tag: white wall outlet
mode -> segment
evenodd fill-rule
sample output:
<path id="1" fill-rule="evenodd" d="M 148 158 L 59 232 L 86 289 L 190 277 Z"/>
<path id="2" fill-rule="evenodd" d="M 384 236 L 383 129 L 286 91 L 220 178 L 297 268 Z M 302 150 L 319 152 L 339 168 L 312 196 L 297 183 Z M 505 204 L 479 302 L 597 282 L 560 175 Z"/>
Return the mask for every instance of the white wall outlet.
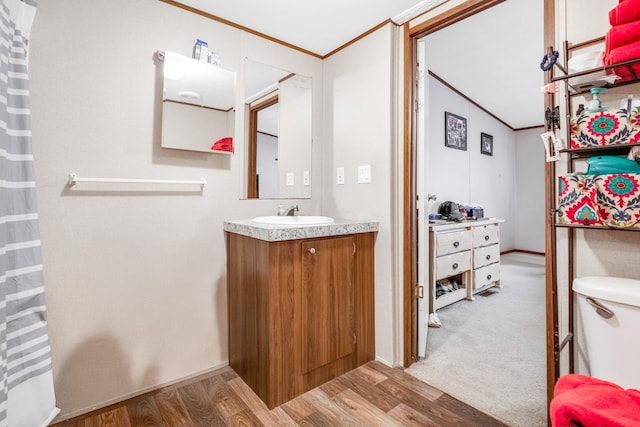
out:
<path id="1" fill-rule="evenodd" d="M 363 166 L 358 166 L 358 183 L 370 183 L 371 181 L 371 166 L 369 165 L 361 165 Z"/>
<path id="2" fill-rule="evenodd" d="M 310 184 L 310 172 L 306 170 L 304 171 L 303 172 L 303 185 L 305 186 L 309 186 Z"/>
<path id="3" fill-rule="evenodd" d="M 337 170 L 336 181 L 338 185 L 344 185 L 345 179 L 345 172 L 344 167 L 338 167 Z"/>
<path id="4" fill-rule="evenodd" d="M 293 186 L 294 184 L 294 173 L 292 172 L 287 172 L 286 175 L 286 186 Z"/>

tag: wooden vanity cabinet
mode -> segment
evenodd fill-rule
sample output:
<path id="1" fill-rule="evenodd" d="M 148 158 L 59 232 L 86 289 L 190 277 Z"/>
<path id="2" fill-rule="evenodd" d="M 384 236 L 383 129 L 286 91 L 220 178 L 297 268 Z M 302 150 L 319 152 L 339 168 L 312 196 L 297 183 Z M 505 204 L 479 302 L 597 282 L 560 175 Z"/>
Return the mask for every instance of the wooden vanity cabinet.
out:
<path id="1" fill-rule="evenodd" d="M 374 358 L 373 288 L 374 284 L 374 233 L 360 233 L 351 235 L 270 242 L 226 231 L 228 278 L 229 364 L 271 409 Z"/>

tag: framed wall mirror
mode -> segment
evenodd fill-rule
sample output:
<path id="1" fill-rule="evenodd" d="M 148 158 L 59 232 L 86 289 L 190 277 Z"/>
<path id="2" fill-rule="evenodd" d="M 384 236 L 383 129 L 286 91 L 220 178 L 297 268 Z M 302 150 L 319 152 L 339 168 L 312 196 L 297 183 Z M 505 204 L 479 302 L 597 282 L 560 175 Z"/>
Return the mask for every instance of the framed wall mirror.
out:
<path id="1" fill-rule="evenodd" d="M 236 79 L 236 72 L 220 66 L 203 62 L 172 52 L 163 52 L 163 72 L 162 147 L 211 153 L 232 154 L 233 148 L 235 119 Z"/>
<path id="2" fill-rule="evenodd" d="M 312 78 L 246 59 L 245 67 L 245 130 L 246 152 L 245 183 L 244 194 L 245 198 L 277 199 L 282 198 L 311 198 L 311 157 L 312 135 Z"/>

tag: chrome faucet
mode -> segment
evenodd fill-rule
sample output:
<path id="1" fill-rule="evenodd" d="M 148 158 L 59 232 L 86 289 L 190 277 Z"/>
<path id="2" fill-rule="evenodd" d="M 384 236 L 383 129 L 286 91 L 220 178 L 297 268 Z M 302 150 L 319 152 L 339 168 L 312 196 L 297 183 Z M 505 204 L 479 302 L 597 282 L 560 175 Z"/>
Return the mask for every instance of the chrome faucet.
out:
<path id="1" fill-rule="evenodd" d="M 294 216 L 296 212 L 299 212 L 299 209 L 298 205 L 293 205 L 287 208 L 283 208 L 281 204 L 280 206 L 277 215 L 280 216 Z"/>

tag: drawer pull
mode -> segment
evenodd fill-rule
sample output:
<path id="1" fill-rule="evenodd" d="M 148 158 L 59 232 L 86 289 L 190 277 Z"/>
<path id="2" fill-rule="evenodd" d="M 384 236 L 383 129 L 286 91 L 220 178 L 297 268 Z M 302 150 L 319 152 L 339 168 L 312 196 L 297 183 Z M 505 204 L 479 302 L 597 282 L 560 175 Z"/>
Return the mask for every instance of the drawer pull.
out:
<path id="1" fill-rule="evenodd" d="M 491 256 L 489 253 L 486 257 L 486 260 L 490 260 Z"/>
<path id="2" fill-rule="evenodd" d="M 484 237 L 485 241 L 487 241 L 491 238 L 490 237 L 489 235 L 485 235 Z"/>
<path id="3" fill-rule="evenodd" d="M 317 253 L 316 252 L 315 248 L 311 248 L 310 250 L 309 248 L 309 253 L 313 255 L 313 254 Z"/>
<path id="4" fill-rule="evenodd" d="M 487 276 L 487 280 L 490 280 L 492 276 L 493 275 L 489 274 Z"/>
<path id="5" fill-rule="evenodd" d="M 452 267 L 454 270 L 458 268 L 458 263 L 454 263 L 452 266 Z"/>
<path id="6" fill-rule="evenodd" d="M 457 241 L 456 240 L 453 244 L 454 248 L 455 248 L 459 247 L 460 243 Z"/>

